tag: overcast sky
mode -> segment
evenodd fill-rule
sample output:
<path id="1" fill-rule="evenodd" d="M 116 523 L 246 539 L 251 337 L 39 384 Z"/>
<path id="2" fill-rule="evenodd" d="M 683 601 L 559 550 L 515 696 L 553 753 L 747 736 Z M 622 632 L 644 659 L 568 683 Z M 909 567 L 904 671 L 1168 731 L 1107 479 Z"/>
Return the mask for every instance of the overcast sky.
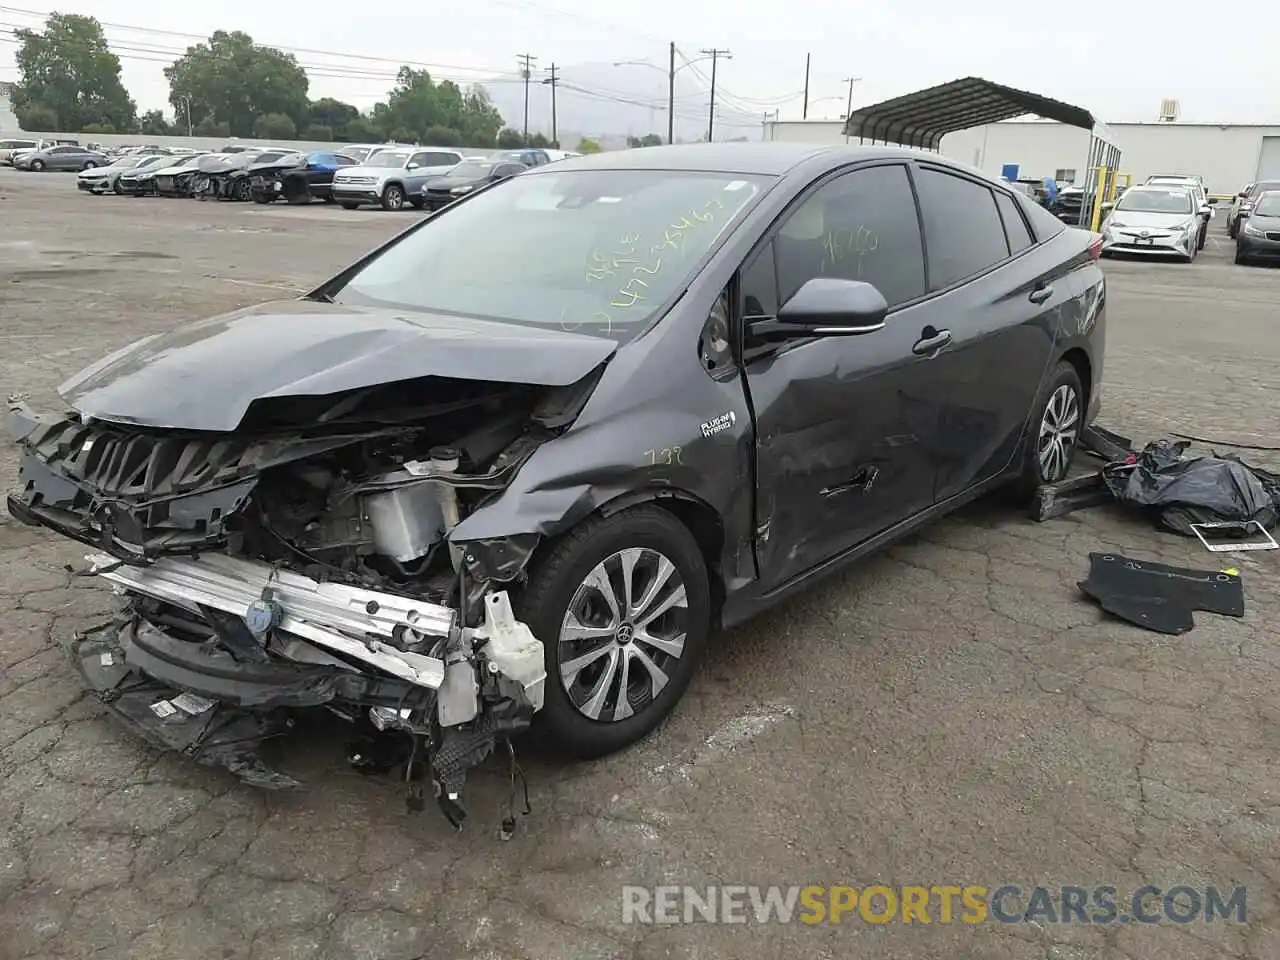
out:
<path id="1" fill-rule="evenodd" d="M 54 9 L 97 16 L 122 59 L 124 81 L 142 109 L 169 109 L 162 67 L 189 44 L 216 29 L 245 29 L 259 42 L 290 50 L 310 69 L 312 97 L 332 96 L 366 107 L 384 96 L 399 61 L 431 66 L 434 74 L 458 80 L 504 75 L 516 81 L 516 54 L 538 56 L 536 70 L 557 62 L 570 82 L 573 63 L 645 60 L 665 68 L 668 40 L 692 57 L 702 48 L 728 48 L 733 58 L 720 64 L 719 81 L 729 106 L 754 114 L 780 108 L 783 118 L 799 117 L 806 53 L 812 56 L 810 117 L 843 114 L 849 76 L 856 76 L 855 107 L 961 76 L 975 75 L 1088 107 L 1102 120 L 1154 120 L 1162 98 L 1178 98 L 1184 121 L 1280 122 L 1280 84 L 1275 83 L 1275 52 L 1280 49 L 1280 17 L 1269 13 L 1261 0 L 1240 0 L 1217 6 L 1106 5 L 1100 34 L 1097 16 L 1087 7 L 1030 4 L 977 0 L 958 5 L 950 0 L 859 0 L 855 3 L 804 0 L 691 3 L 687 0 L 599 3 L 580 0 L 458 0 L 452 3 L 316 1 L 284 6 L 246 0 L 194 3 L 153 0 L 67 0 L 54 6 L 40 0 L 0 0 L 0 79 L 16 79 L 10 28 L 40 26 L 42 14 Z M 1249 37 L 1246 46 L 1224 42 L 1243 23 Z M 1203 13 L 1203 28 L 1190 14 Z"/>

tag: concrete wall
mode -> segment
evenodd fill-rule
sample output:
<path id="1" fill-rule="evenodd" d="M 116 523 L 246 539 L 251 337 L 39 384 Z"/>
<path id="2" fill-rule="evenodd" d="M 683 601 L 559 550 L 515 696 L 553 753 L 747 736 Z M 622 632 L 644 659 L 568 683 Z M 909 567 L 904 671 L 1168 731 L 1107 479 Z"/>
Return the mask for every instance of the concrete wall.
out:
<path id="1" fill-rule="evenodd" d="M 300 151 L 329 150 L 340 152 L 344 144 L 340 143 L 307 141 L 272 141 L 246 138 L 240 141 L 235 138 L 183 137 L 161 137 L 136 134 L 107 134 L 36 132 L 9 130 L 0 130 L 0 138 L 11 137 L 62 139 L 73 139 L 84 145 L 91 142 L 109 146 L 148 145 L 188 148 L 203 150 L 217 150 L 231 143 L 239 142 L 296 148 Z M 458 149 L 466 156 L 485 156 L 500 152 L 493 149 L 463 147 Z"/>
<path id="2" fill-rule="evenodd" d="M 1190 173 L 1204 176 L 1211 194 L 1228 195 L 1256 178 L 1264 137 L 1280 136 L 1280 126 L 1228 125 L 1177 123 L 1114 123 L 1106 125 L 1122 152 L 1122 170 L 1137 182 L 1155 173 Z M 1004 164 L 1018 163 L 1021 177 L 1053 176 L 1060 169 L 1075 169 L 1080 179 L 1085 175 L 1090 136 L 1087 131 L 1047 121 L 1010 121 L 958 132 L 942 139 L 941 154 L 998 176 Z M 765 139 L 822 143 L 845 143 L 840 121 L 783 121 L 767 124 Z"/>

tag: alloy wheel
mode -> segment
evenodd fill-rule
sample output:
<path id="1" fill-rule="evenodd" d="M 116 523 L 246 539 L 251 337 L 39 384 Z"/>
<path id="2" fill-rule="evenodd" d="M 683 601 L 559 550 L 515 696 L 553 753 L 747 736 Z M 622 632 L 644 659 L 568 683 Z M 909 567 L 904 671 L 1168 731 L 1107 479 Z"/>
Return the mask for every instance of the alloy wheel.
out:
<path id="1" fill-rule="evenodd" d="M 402 190 L 395 186 L 391 186 L 386 189 L 384 196 L 385 201 L 388 208 L 394 210 L 398 210 L 402 208 L 404 204 L 404 195 Z"/>
<path id="2" fill-rule="evenodd" d="M 675 565 L 663 554 L 651 548 L 627 548 L 608 556 L 593 568 L 574 593 L 563 618 L 558 639 L 558 660 L 561 683 L 574 707 L 587 718 L 605 723 L 626 720 L 648 709 L 669 682 L 669 669 L 684 656 L 688 611 L 687 589 Z"/>
<path id="3" fill-rule="evenodd" d="M 1064 479 L 1068 470 L 1072 452 L 1079 434 L 1080 406 L 1077 391 L 1069 384 L 1061 384 L 1053 392 L 1045 409 L 1039 429 L 1037 452 L 1042 481 L 1052 483 Z"/>

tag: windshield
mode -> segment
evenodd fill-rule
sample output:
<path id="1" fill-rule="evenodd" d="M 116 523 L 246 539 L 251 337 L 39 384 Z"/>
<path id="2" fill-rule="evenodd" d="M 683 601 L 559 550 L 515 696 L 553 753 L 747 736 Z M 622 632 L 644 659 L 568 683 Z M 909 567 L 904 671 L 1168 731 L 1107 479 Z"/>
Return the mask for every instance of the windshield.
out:
<path id="1" fill-rule="evenodd" d="M 726 174 L 644 170 L 602 170 L 529 175 L 510 179 L 501 189 L 486 191 L 430 219 L 356 273 L 333 299 L 339 303 L 450 313 L 530 325 L 548 325 L 623 341 L 638 335 L 663 303 L 678 292 L 698 263 L 767 184 L 768 178 Z"/>
<path id="2" fill-rule="evenodd" d="M 1267 217 L 1280 217 L 1280 192 L 1269 192 L 1260 197 L 1253 212 L 1256 216 Z"/>
<path id="3" fill-rule="evenodd" d="M 478 161 L 464 161 L 449 171 L 448 177 L 477 178 L 488 176 L 494 168 L 495 164 Z"/>
<path id="4" fill-rule="evenodd" d="M 363 165 L 368 166 L 386 168 L 403 166 L 414 151 L 400 151 L 384 150 L 377 152 L 364 160 Z"/>
<path id="5" fill-rule="evenodd" d="M 110 168 L 119 169 L 130 169 L 139 165 L 142 159 L 135 156 L 125 156 L 117 159 L 108 165 Z"/>
<path id="6" fill-rule="evenodd" d="M 1254 184 L 1251 190 L 1251 198 L 1255 200 L 1264 193 L 1269 191 L 1280 190 L 1280 181 L 1265 181 Z"/>
<path id="7" fill-rule="evenodd" d="M 1169 190 L 1135 188 L 1127 191 L 1117 203 L 1115 210 L 1132 213 L 1187 214 L 1194 212 L 1193 199 L 1185 189 Z"/>

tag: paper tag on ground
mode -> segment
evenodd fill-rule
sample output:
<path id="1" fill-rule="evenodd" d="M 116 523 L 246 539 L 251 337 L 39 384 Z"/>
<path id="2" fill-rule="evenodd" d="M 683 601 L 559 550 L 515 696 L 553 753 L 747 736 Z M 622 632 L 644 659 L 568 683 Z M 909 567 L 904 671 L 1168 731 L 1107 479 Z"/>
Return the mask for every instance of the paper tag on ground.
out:
<path id="1" fill-rule="evenodd" d="M 184 692 L 170 701 L 172 705 L 191 715 L 196 715 L 211 709 L 214 705 L 214 701 L 203 698 L 188 692 Z"/>
<path id="2" fill-rule="evenodd" d="M 161 700 L 151 704 L 150 708 L 157 716 L 163 719 L 178 713 L 176 709 L 168 700 Z"/>
<path id="3" fill-rule="evenodd" d="M 114 665 L 114 660 L 113 655 L 109 652 L 103 652 L 100 656 L 100 665 L 105 667 Z"/>

